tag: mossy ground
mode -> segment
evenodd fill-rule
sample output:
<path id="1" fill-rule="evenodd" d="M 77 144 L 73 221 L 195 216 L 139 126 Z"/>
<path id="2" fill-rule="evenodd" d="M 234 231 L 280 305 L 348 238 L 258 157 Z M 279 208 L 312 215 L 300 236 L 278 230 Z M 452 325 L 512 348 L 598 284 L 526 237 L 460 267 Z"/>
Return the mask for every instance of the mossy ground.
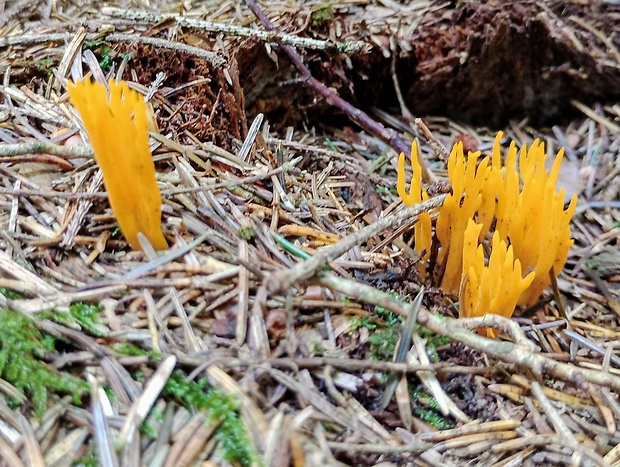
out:
<path id="1" fill-rule="evenodd" d="M 70 395 L 75 403 L 81 406 L 84 396 L 89 392 L 89 385 L 82 379 L 67 372 L 57 371 L 45 362 L 46 357 L 56 353 L 56 339 L 39 331 L 33 321 L 28 317 L 20 313 L 0 308 L 0 376 L 15 387 L 19 393 L 26 395 L 32 400 L 33 408 L 38 418 L 43 415 L 47 407 L 49 394 Z M 10 398 L 12 404 L 19 404 L 20 400 L 15 398 Z"/>
<path id="2" fill-rule="evenodd" d="M 32 399 L 32 409 L 38 418 L 42 418 L 48 406 L 48 399 L 53 395 L 70 395 L 76 405 L 81 406 L 88 395 L 90 387 L 86 381 L 67 371 L 57 371 L 45 361 L 58 353 L 59 340 L 38 330 L 34 320 L 16 311 L 0 309 L 0 376 L 28 399 L 9 397 L 10 406 L 19 406 L 25 400 Z M 163 398 L 180 404 L 188 410 L 204 410 L 208 412 L 210 423 L 217 423 L 216 436 L 219 441 L 223 457 L 234 465 L 248 466 L 259 458 L 250 446 L 244 426 L 238 415 L 238 403 L 233 396 L 226 396 L 216 387 L 208 387 L 204 378 L 196 382 L 188 381 L 180 371 L 175 371 L 163 389 Z M 105 336 L 100 315 L 101 307 L 80 303 L 72 305 L 66 312 L 51 311 L 39 314 L 36 319 L 50 319 L 59 324 L 97 336 Z M 159 355 L 125 341 L 111 347 L 120 354 L 135 356 L 151 356 L 154 362 L 161 360 Z M 157 438 L 157 432 L 147 423 L 143 423 L 140 430 L 146 437 Z M 94 458 L 87 455 L 74 465 L 88 465 Z M 152 409 L 150 417 L 156 416 L 157 409 Z M 109 394 L 113 400 L 115 394 Z"/>

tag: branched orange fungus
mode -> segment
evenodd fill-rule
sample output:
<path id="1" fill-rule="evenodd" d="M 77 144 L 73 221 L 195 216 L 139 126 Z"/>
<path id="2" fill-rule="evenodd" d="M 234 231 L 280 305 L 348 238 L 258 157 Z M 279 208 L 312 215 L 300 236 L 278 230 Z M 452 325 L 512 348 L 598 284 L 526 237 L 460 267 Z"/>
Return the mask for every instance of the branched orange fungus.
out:
<path id="1" fill-rule="evenodd" d="M 427 192 L 422 187 L 422 169 L 419 160 L 419 154 L 417 142 L 415 139 L 412 144 L 411 156 L 412 176 L 409 193 L 407 193 L 405 186 L 405 154 L 401 153 L 399 157 L 398 164 L 397 192 L 403 201 L 405 205 L 410 206 L 429 199 Z M 432 225 L 430 213 L 422 212 L 419 217 L 414 227 L 414 233 L 415 243 L 414 248 L 424 262 L 419 269 L 424 277 L 424 264 L 429 259 L 430 255 L 432 239 Z"/>
<path id="2" fill-rule="evenodd" d="M 570 220 L 576 208 L 576 195 L 572 199 L 568 207 L 564 210 L 564 190 L 556 191 L 559 168 L 563 157 L 563 149 L 558 152 L 551 170 L 544 170 L 545 155 L 544 144 L 536 140 L 529 149 L 524 146 L 519 153 L 514 142 L 509 147 L 504 165 L 502 161 L 500 143 L 502 136 L 501 131 L 496 138 L 491 158 L 485 157 L 479 162 L 480 152 L 471 153 L 465 158 L 461 142 L 453 147 L 448 163 L 448 174 L 452 189 L 439 212 L 434 231 L 440 244 L 437 262 L 444 271 L 440 286 L 447 292 L 460 295 L 460 316 L 481 316 L 490 312 L 510 317 L 516 305 L 532 306 L 550 283 L 550 272 L 559 273 L 565 264 L 572 241 L 570 237 Z M 420 170 L 416 171 L 413 155 L 414 177 L 409 195 L 404 190 L 404 155 L 399 162 L 398 193 L 407 205 L 422 201 L 414 194 L 420 192 L 421 179 Z M 490 254 L 486 260 L 483 245 L 491 236 Z M 430 227 L 425 226 L 423 230 L 431 232 Z M 416 230 L 416 245 L 419 236 Z"/>
<path id="3" fill-rule="evenodd" d="M 101 168 L 110 203 L 122 231 L 133 249 L 141 249 L 137 234 L 141 231 L 155 249 L 166 249 L 167 244 L 162 232 L 161 223 L 161 210 L 162 198 L 157 184 L 154 165 L 149 148 L 147 125 L 147 107 L 142 96 L 129 88 L 126 82 L 117 83 L 110 78 L 108 92 L 104 85 L 86 80 L 75 83 L 69 83 L 68 90 L 72 104 L 79 112 L 91 142 L 96 160 Z"/>
<path id="4" fill-rule="evenodd" d="M 463 153 L 462 143 L 458 143 L 453 148 L 448 163 L 448 173 L 452 188 L 452 193 L 447 196 L 437 218 L 436 234 L 442 248 L 439 252 L 438 259 L 438 264 L 445 264 L 444 273 L 441 283 L 443 289 L 454 294 L 458 293 L 461 281 L 463 254 L 464 233 L 468 220 L 476 215 L 482 203 L 482 189 L 489 171 L 489 158 L 486 157 L 477 165 L 480 152 L 470 153 L 466 159 Z"/>
<path id="5" fill-rule="evenodd" d="M 528 150 L 524 145 L 519 156 L 519 169 L 522 187 L 519 194 L 513 187 L 509 197 L 517 198 L 515 211 L 509 206 L 502 220 L 500 235 L 509 238 L 515 252 L 515 258 L 519 259 L 525 269 L 536 271 L 536 279 L 520 298 L 519 305 L 530 306 L 537 301 L 541 293 L 550 283 L 549 272 L 559 273 L 567 260 L 569 250 L 573 243 L 570 237 L 570 220 L 576 209 L 577 197 L 573 196 L 568 207 L 564 211 L 564 188 L 557 192 L 556 187 L 559 170 L 564 153 L 562 148 L 558 153 L 550 172 L 545 169 L 546 152 L 542 143 L 536 140 Z M 506 192 L 512 187 L 506 186 Z"/>
<path id="6" fill-rule="evenodd" d="M 523 279 L 520 261 L 514 258 L 512 246 L 507 246 L 506 242 L 500 239 L 498 230 L 494 232 L 491 245 L 491 252 L 487 266 L 485 260 L 483 245 L 479 245 L 478 238 L 483 226 L 470 218 L 464 233 L 463 264 L 462 279 L 460 294 L 460 315 L 467 317 L 481 316 L 488 313 L 492 313 L 507 317 L 511 316 L 521 295 L 532 283 L 535 277 L 535 272 L 531 272 Z"/>

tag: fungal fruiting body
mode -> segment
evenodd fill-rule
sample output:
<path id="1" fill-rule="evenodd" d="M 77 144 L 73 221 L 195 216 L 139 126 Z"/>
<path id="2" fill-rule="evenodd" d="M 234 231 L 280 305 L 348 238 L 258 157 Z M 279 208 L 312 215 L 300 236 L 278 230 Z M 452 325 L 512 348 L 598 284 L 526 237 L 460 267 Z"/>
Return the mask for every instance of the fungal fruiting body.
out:
<path id="1" fill-rule="evenodd" d="M 556 184 L 564 150 L 558 152 L 551 170 L 546 170 L 544 145 L 536 139 L 529 149 L 524 146 L 519 153 L 514 142 L 510 146 L 503 164 L 500 144 L 502 135 L 501 131 L 496 137 L 492 156 L 480 159 L 480 152 L 464 154 L 461 142 L 453 147 L 448 163 L 448 174 L 452 189 L 439 211 L 435 226 L 435 234 L 439 244 L 437 259 L 438 268 L 442 271 L 440 285 L 445 291 L 460 297 L 460 315 L 465 317 L 480 316 L 490 313 L 511 316 L 516 306 L 532 306 L 550 283 L 550 273 L 559 273 L 565 264 L 572 241 L 570 237 L 570 220 L 576 209 L 576 195 L 572 198 L 568 207 L 564 210 L 564 190 L 556 191 Z M 416 170 L 417 148 L 416 153 L 412 154 L 413 176 L 410 193 L 404 191 L 404 155 L 399 159 L 398 192 L 407 206 L 422 201 L 421 170 Z M 429 246 L 432 238 L 432 227 L 428 224 L 415 231 L 416 251 Z M 490 253 L 485 255 L 484 243 Z"/>
<path id="2" fill-rule="evenodd" d="M 422 169 L 418 159 L 419 155 L 417 141 L 414 140 L 412 144 L 411 156 L 412 176 L 409 193 L 405 189 L 405 156 L 402 152 L 399 157 L 398 166 L 397 192 L 403 201 L 405 205 L 410 206 L 419 203 L 428 199 L 429 197 L 426 191 L 421 187 L 422 173 Z M 419 216 L 414 228 L 415 244 L 415 251 L 420 256 L 421 262 L 419 270 L 424 278 L 425 272 L 424 268 L 425 262 L 430 258 L 432 239 L 432 221 L 429 213 L 423 212 Z"/>
<path id="3" fill-rule="evenodd" d="M 494 232 L 491 243 L 491 252 L 487 262 L 485 258 L 483 245 L 479 244 L 478 237 L 483 227 L 470 218 L 464 234 L 463 262 L 462 277 L 459 294 L 460 314 L 465 317 L 475 317 L 490 313 L 496 314 L 506 317 L 511 317 L 519 299 L 532 283 L 535 277 L 534 270 L 522 278 L 521 264 L 518 259 L 514 259 L 513 248 L 500 238 L 498 230 Z M 487 334 L 493 334 L 492 330 L 487 330 Z"/>
<path id="4" fill-rule="evenodd" d="M 573 196 L 567 208 L 564 209 L 565 197 L 563 188 L 558 192 L 556 188 L 559 170 L 565 150 L 560 149 L 550 171 L 545 169 L 546 153 L 542 142 L 535 140 L 529 149 L 525 146 L 521 149 L 518 160 L 519 174 L 518 178 L 509 173 L 516 162 L 516 150 L 509 151 L 504 170 L 506 175 L 504 178 L 503 197 L 508 200 L 502 211 L 497 213 L 498 224 L 497 228 L 502 238 L 508 238 L 514 250 L 514 257 L 520 260 L 524 271 L 535 271 L 535 277 L 531 285 L 524 291 L 519 300 L 519 305 L 528 307 L 533 305 L 550 283 L 550 271 L 559 274 L 565 264 L 573 241 L 570 237 L 570 221 L 576 209 L 577 197 Z"/>
<path id="5" fill-rule="evenodd" d="M 122 232 L 133 249 L 137 250 L 141 248 L 138 238 L 139 231 L 145 236 L 154 248 L 159 250 L 168 248 L 161 227 L 161 210 L 162 198 L 156 179 L 155 168 L 149 148 L 147 122 L 147 107 L 142 95 L 129 88 L 126 82 L 110 79 L 107 90 L 104 84 L 83 80 L 76 83 L 69 83 L 68 88 L 71 102 L 80 114 L 91 143 L 96 160 L 103 173 L 104 184 L 108 194 L 109 201 Z"/>

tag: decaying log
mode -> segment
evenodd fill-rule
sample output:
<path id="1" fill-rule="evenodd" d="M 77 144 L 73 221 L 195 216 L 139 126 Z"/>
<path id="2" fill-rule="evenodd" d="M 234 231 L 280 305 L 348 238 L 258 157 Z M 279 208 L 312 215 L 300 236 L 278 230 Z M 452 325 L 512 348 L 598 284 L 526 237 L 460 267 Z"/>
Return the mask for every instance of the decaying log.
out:
<path id="1" fill-rule="evenodd" d="M 620 30 L 620 6 L 609 2 L 465 1 L 427 10 L 419 20 L 419 25 L 409 38 L 399 38 L 400 49 L 397 71 L 406 102 L 414 115 L 443 115 L 466 121 L 496 125 L 511 119 L 529 118 L 533 122 L 541 124 L 565 119 L 575 114 L 571 99 L 587 103 L 616 101 L 620 96 L 620 41 L 616 31 Z M 314 114 L 326 114 L 328 105 L 302 87 L 286 58 L 274 48 L 267 50 L 264 44 L 256 40 L 243 43 L 237 51 L 241 84 L 244 88 L 250 113 L 266 112 L 273 123 L 285 123 Z M 378 46 L 369 54 L 358 54 L 348 58 L 314 51 L 306 51 L 306 60 L 313 74 L 362 108 L 396 103 L 390 71 L 390 60 Z"/>

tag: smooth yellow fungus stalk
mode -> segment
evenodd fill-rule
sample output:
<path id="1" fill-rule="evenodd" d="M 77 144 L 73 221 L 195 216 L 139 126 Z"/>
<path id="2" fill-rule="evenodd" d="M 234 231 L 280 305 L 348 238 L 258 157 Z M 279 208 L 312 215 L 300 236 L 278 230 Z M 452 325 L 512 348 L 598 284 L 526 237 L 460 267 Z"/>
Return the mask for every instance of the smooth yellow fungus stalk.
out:
<path id="1" fill-rule="evenodd" d="M 535 272 L 529 273 L 526 277 L 522 277 L 521 265 L 519 259 L 514 259 L 512 246 L 507 246 L 506 242 L 499 237 L 499 232 L 495 231 L 492 238 L 490 258 L 486 266 L 483 246 L 478 244 L 478 238 L 483 226 L 477 223 L 473 219 L 469 219 L 464 235 L 462 282 L 460 289 L 460 315 L 464 317 L 474 317 L 492 313 L 507 317 L 511 316 L 521 295 L 532 283 L 535 278 Z"/>
<path id="2" fill-rule="evenodd" d="M 508 226 L 511 220 L 511 216 L 515 214 L 519 200 L 521 188 L 521 183 L 518 171 L 516 170 L 517 152 L 516 144 L 511 141 L 505 160 L 504 167 L 502 167 L 501 156 L 501 148 L 500 143 L 502 135 L 500 131 L 495 140 L 492 157 L 493 163 L 493 167 L 501 173 L 501 185 L 497 189 L 496 205 L 494 214 L 497 221 L 495 229 L 499 231 L 502 238 L 508 238 Z"/>
<path id="3" fill-rule="evenodd" d="M 426 200 L 430 197 L 422 187 L 422 168 L 419 162 L 419 151 L 416 139 L 412 142 L 411 157 L 412 176 L 409 193 L 405 190 L 405 154 L 401 153 L 399 157 L 398 164 L 397 192 L 406 206 L 411 206 Z M 432 240 L 432 221 L 429 213 L 423 212 L 419 216 L 414 228 L 414 236 L 415 242 L 414 249 L 424 262 L 418 269 L 423 277 L 425 274 L 425 262 L 429 260 Z"/>
<path id="4" fill-rule="evenodd" d="M 117 83 L 110 78 L 108 92 L 105 85 L 85 80 L 75 83 L 69 83 L 68 88 L 71 102 L 80 114 L 92 145 L 96 160 L 101 168 L 110 203 L 122 231 L 133 249 L 137 250 L 141 248 L 138 236 L 139 231 L 146 237 L 155 249 L 164 249 L 168 246 L 161 229 L 161 210 L 162 198 L 157 184 L 154 165 L 149 148 L 147 124 L 147 107 L 142 96 L 129 88 L 126 82 Z"/>

